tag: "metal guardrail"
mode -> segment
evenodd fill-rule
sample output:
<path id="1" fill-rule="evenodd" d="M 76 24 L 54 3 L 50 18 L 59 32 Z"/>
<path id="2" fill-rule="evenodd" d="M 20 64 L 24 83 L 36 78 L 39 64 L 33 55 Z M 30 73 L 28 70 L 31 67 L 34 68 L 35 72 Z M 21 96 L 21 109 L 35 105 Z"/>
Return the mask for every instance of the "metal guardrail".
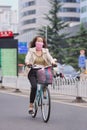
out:
<path id="1" fill-rule="evenodd" d="M 52 86 L 49 86 L 50 91 L 55 94 L 62 94 L 72 96 L 83 98 L 87 98 L 87 78 L 82 78 L 79 80 L 72 78 L 74 79 L 66 79 L 57 77 L 53 79 L 53 82 Z M 26 90 L 30 90 L 30 84 L 27 78 L 28 77 L 22 76 L 17 76 L 19 77 L 15 76 L 11 77 L 10 76 L 7 76 L 3 77 L 3 79 L 2 86 L 14 88 L 18 90 L 24 89 Z"/>
<path id="2" fill-rule="evenodd" d="M 51 91 L 54 91 L 56 93 L 68 95 L 79 97 L 83 97 L 87 98 L 87 78 L 78 80 L 79 79 L 70 78 L 72 79 L 66 79 L 62 78 L 64 79 L 57 77 L 53 79 L 53 82 L 52 86 Z"/>

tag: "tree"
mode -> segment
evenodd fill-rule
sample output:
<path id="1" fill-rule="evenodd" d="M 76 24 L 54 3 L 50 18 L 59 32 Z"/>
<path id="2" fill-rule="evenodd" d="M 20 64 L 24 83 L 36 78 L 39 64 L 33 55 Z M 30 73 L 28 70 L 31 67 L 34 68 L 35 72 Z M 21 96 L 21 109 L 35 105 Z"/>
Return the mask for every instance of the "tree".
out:
<path id="1" fill-rule="evenodd" d="M 25 60 L 25 54 L 18 54 L 18 64 L 21 64 L 19 63 L 24 64 L 25 63 L 24 58 Z"/>
<path id="2" fill-rule="evenodd" d="M 72 63 L 70 64 L 72 65 L 76 68 L 78 68 L 78 57 L 80 53 L 80 50 L 85 50 L 85 51 L 87 55 L 86 49 L 87 51 L 87 29 L 84 28 L 83 24 L 80 24 L 79 32 L 78 32 L 76 36 L 68 39 L 68 43 L 67 54 L 65 59 L 66 63 L 70 63 L 68 64 Z"/>
<path id="3" fill-rule="evenodd" d="M 59 0 L 48 0 L 50 4 L 50 9 L 48 13 L 49 14 L 45 14 L 45 19 L 49 21 L 49 25 L 47 25 L 47 41 L 49 48 L 51 51 L 53 56 L 59 60 L 61 62 L 63 61 L 64 57 L 64 53 L 65 53 L 63 48 L 65 48 L 66 44 L 66 42 L 64 38 L 65 38 L 66 34 L 60 34 L 59 32 L 63 29 L 69 25 L 64 23 L 58 15 L 58 14 L 60 11 L 61 6 L 62 6 Z M 46 26 L 43 26 L 42 29 L 39 29 L 39 33 L 40 35 L 44 35 L 45 37 L 45 34 Z"/>

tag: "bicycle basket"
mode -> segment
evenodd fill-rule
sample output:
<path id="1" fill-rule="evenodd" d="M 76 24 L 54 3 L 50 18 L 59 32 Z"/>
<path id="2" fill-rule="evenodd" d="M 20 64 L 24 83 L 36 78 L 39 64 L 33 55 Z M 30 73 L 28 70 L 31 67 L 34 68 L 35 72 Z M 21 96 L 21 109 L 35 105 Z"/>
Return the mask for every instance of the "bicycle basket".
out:
<path id="1" fill-rule="evenodd" d="M 53 67 L 46 67 L 48 68 L 43 68 L 38 70 L 37 73 L 37 77 L 38 83 L 43 84 L 52 84 L 53 77 L 52 68 Z"/>

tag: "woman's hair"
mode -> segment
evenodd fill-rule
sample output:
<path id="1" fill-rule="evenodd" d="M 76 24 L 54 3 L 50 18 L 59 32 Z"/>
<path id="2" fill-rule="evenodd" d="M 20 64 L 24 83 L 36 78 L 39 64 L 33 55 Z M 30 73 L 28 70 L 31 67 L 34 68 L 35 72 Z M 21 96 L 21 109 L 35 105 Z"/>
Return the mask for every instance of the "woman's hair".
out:
<path id="1" fill-rule="evenodd" d="M 31 48 L 35 47 L 35 44 L 37 40 L 38 37 L 39 39 L 39 37 L 43 39 L 43 44 L 44 42 L 43 48 L 47 48 L 47 44 L 45 38 L 44 38 L 41 36 L 37 36 L 30 42 L 29 47 Z"/>

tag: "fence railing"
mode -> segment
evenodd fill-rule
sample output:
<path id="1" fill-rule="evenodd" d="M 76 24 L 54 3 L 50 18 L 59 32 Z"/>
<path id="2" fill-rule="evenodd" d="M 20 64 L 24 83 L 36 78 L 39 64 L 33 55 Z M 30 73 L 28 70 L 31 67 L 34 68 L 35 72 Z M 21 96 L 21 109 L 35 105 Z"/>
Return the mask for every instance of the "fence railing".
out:
<path id="1" fill-rule="evenodd" d="M 83 97 L 87 98 L 87 78 L 78 80 L 79 79 L 70 78 L 72 79 L 64 79 L 56 77 L 57 78 L 54 78 L 52 86 L 51 91 L 54 91 L 54 93 L 64 94 L 66 95 L 77 96 L 75 97 L 79 96 L 77 97 Z"/>
<path id="2" fill-rule="evenodd" d="M 83 78 L 82 80 L 82 78 L 79 80 L 73 79 L 75 78 L 69 79 L 64 79 L 57 77 L 53 79 L 53 83 L 52 86 L 49 86 L 50 92 L 51 92 L 55 94 L 62 94 L 72 96 L 78 97 L 87 98 L 87 78 Z M 15 76 L 11 77 L 10 76 L 7 76 L 3 77 L 3 79 L 2 86 L 7 87 L 15 88 L 15 89 L 19 90 L 23 89 L 30 90 L 30 84 L 27 78 L 28 77 L 22 76 L 17 76 L 19 77 Z"/>

